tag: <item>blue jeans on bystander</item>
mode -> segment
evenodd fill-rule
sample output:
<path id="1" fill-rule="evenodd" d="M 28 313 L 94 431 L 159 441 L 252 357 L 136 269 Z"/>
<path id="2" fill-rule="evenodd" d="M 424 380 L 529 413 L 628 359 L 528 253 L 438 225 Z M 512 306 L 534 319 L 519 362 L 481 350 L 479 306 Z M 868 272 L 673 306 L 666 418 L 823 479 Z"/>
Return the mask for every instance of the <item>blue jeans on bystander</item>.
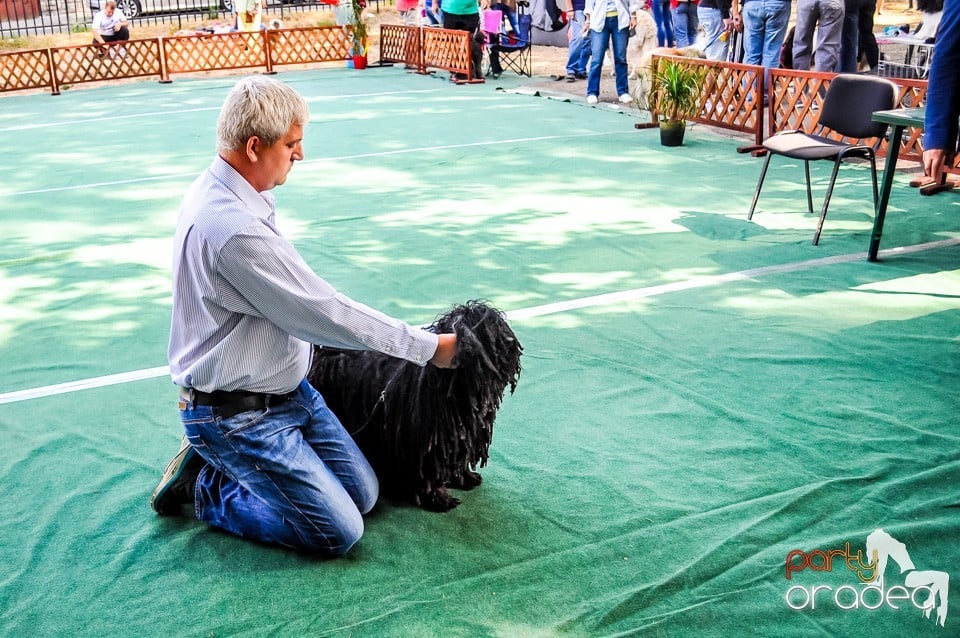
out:
<path id="1" fill-rule="evenodd" d="M 610 40 L 613 42 L 613 54 L 615 69 L 615 80 L 617 95 L 629 94 L 628 69 L 626 54 L 629 37 L 629 29 L 618 29 L 619 22 L 617 16 L 606 17 L 601 31 L 590 29 L 591 55 L 590 68 L 588 76 L 587 95 L 599 96 L 603 60 Z"/>
<path id="2" fill-rule="evenodd" d="M 591 48 L 589 35 L 584 31 L 585 16 L 583 10 L 575 10 L 574 19 L 569 23 L 570 37 L 568 48 L 569 53 L 566 65 L 567 75 L 580 76 L 586 75 Z"/>
<path id="3" fill-rule="evenodd" d="M 781 50 L 791 12 L 791 2 L 787 0 L 748 0 L 742 7 L 743 22 L 744 64 L 762 65 L 766 69 L 779 67 Z"/>

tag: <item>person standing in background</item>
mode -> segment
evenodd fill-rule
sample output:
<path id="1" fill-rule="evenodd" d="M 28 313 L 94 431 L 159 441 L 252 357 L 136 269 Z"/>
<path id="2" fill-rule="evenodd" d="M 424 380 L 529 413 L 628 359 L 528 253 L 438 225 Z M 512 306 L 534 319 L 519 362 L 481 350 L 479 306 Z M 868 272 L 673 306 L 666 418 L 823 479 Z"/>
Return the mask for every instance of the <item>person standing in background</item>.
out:
<path id="1" fill-rule="evenodd" d="M 699 26 L 697 5 L 700 0 L 670 0 L 671 13 L 674 33 L 676 41 L 676 47 L 681 48 L 691 46 L 696 42 Z"/>
<path id="2" fill-rule="evenodd" d="M 791 13 L 791 0 L 744 0 L 740 11 L 743 23 L 744 63 L 763 66 L 765 70 L 779 67 L 781 52 Z M 766 74 L 765 81 L 770 76 Z M 766 81 L 765 86 L 770 84 Z"/>
<path id="3" fill-rule="evenodd" d="M 873 31 L 877 0 L 845 0 L 845 11 L 841 36 L 840 57 L 836 71 L 844 73 L 856 73 L 858 69 L 858 62 L 861 52 L 865 56 L 871 71 L 875 71 L 879 65 L 879 49 Z"/>
<path id="4" fill-rule="evenodd" d="M 704 54 L 708 60 L 726 61 L 728 53 L 728 40 L 724 35 L 729 33 L 740 25 L 741 16 L 737 4 L 729 0 L 701 0 L 697 8 L 697 16 L 700 25 L 703 29 L 705 42 Z"/>
<path id="5" fill-rule="evenodd" d="M 234 0 L 234 7 L 237 23 L 237 30 L 241 32 L 256 32 L 260 30 L 262 19 L 261 0 Z"/>
<path id="6" fill-rule="evenodd" d="M 832 72 L 836 69 L 840 58 L 841 36 L 844 25 L 844 0 L 797 0 L 796 17 L 792 56 L 794 69 L 803 70 L 814 70 L 820 72 Z M 815 32 L 817 41 L 815 58 L 813 42 Z"/>
<path id="7" fill-rule="evenodd" d="M 588 75 L 587 94 L 587 104 L 594 104 L 598 103 L 603 60 L 607 49 L 612 40 L 615 71 L 615 83 L 620 102 L 626 104 L 632 102 L 627 76 L 628 70 L 626 55 L 630 29 L 635 29 L 637 22 L 636 14 L 642 9 L 638 0 L 586 0 L 584 11 L 589 34 L 592 58 Z"/>
<path id="8" fill-rule="evenodd" d="M 676 47 L 676 42 L 673 27 L 672 17 L 670 9 L 670 0 L 650 0 L 651 8 L 655 23 L 657 27 L 658 46 L 665 47 Z"/>
<path id="9" fill-rule="evenodd" d="M 565 11 L 568 25 L 568 59 L 566 65 L 566 80 L 570 82 L 587 78 L 587 64 L 590 58 L 590 37 L 585 25 L 585 16 L 584 12 L 585 0 L 569 0 L 568 7 Z"/>

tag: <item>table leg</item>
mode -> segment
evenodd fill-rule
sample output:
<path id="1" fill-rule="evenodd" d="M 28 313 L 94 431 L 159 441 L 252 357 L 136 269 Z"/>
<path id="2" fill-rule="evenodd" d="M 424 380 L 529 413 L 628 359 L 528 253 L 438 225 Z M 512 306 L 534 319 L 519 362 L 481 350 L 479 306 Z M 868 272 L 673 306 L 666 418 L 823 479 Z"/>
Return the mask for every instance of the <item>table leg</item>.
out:
<path id="1" fill-rule="evenodd" d="M 875 215 L 875 220 L 867 257 L 869 261 L 876 261 L 885 217 L 900 149 L 904 126 L 894 124 L 888 146 L 888 152 L 885 164 Z"/>

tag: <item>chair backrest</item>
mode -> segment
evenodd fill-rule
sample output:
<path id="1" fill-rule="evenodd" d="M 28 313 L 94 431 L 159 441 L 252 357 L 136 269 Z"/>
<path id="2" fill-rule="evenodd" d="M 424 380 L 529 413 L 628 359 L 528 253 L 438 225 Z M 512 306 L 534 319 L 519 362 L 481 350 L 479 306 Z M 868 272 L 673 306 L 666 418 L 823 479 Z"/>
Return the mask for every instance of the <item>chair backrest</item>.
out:
<path id="1" fill-rule="evenodd" d="M 531 36 L 532 16 L 526 13 L 522 13 L 518 15 L 518 39 L 521 44 L 529 44 Z"/>
<path id="2" fill-rule="evenodd" d="M 533 17 L 528 13 L 521 13 L 517 18 L 517 36 L 521 42 L 530 42 L 530 27 L 533 23 Z"/>
<path id="3" fill-rule="evenodd" d="M 857 139 L 882 137 L 888 125 L 871 120 L 874 111 L 895 109 L 898 92 L 897 86 L 887 79 L 876 76 L 848 74 L 839 74 L 833 78 L 825 96 L 818 123 L 847 137 Z"/>

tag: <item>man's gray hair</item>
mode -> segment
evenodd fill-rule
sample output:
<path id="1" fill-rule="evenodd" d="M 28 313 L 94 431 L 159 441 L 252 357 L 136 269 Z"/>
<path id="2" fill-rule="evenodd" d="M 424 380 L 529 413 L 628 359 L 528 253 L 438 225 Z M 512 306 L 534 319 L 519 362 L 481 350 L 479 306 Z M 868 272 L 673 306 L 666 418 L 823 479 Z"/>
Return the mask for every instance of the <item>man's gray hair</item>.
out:
<path id="1" fill-rule="evenodd" d="M 217 149 L 220 153 L 243 149 L 250 137 L 256 136 L 269 147 L 286 134 L 293 124 L 305 125 L 309 119 L 309 110 L 305 100 L 296 90 L 279 81 L 258 75 L 243 78 L 232 88 L 223 105 L 217 122 Z"/>

